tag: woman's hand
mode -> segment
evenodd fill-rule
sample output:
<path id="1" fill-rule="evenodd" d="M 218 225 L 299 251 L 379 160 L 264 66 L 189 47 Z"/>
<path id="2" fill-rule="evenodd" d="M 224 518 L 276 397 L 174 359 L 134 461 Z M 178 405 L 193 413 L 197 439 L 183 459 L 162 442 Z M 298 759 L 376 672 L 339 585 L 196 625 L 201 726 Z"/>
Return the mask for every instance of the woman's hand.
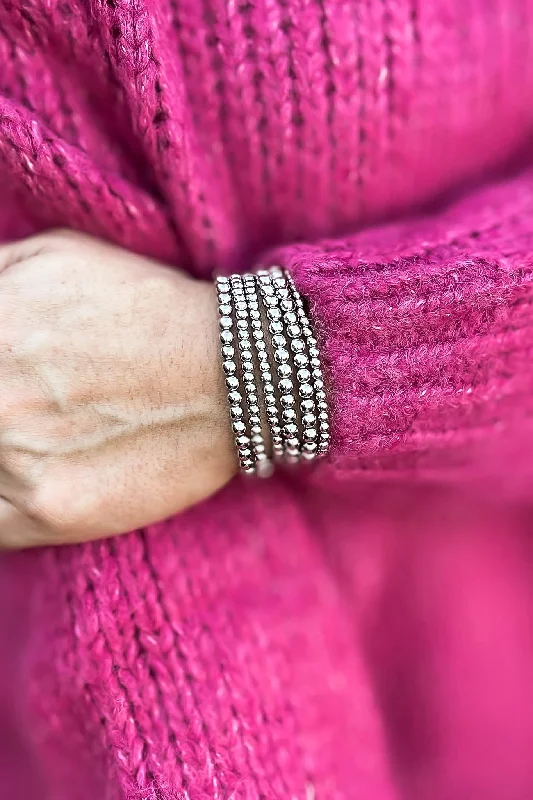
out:
<path id="1" fill-rule="evenodd" d="M 76 541 L 124 532 L 169 516 L 214 493 L 235 474 L 236 464 L 219 360 L 216 298 L 212 287 L 149 260 L 77 234 L 59 231 L 0 248 L 0 547 L 20 547 Z"/>

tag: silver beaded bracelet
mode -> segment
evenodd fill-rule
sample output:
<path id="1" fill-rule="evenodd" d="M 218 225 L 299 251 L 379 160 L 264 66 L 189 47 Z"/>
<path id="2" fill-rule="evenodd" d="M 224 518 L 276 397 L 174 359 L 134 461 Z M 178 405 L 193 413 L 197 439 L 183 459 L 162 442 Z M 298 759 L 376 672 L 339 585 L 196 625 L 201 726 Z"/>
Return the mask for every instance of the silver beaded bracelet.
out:
<path id="1" fill-rule="evenodd" d="M 253 273 L 216 278 L 219 305 L 222 364 L 228 391 L 228 405 L 241 471 L 265 477 L 273 472 L 273 460 L 295 463 L 302 459 L 311 460 L 326 453 L 330 439 L 328 409 L 318 346 L 303 300 L 290 275 L 279 266 Z"/>

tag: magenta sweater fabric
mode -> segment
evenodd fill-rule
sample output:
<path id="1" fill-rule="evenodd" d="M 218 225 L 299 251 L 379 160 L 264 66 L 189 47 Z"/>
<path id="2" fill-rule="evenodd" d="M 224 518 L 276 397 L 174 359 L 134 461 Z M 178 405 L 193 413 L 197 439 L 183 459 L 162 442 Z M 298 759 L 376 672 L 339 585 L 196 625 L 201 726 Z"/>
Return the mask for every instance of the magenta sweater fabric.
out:
<path id="1" fill-rule="evenodd" d="M 333 412 L 331 454 L 318 468 L 261 482 L 235 481 L 214 498 L 173 519 L 113 540 L 8 556 L 0 560 L 0 793 L 11 800 L 523 800 L 533 797 L 533 457 L 533 173 L 527 165 L 533 128 L 533 2 L 525 0 L 4 0 L 0 5 L 0 235 L 3 240 L 58 226 L 80 229 L 185 268 L 200 277 L 274 259 L 286 265 L 310 302 L 323 348 Z"/>

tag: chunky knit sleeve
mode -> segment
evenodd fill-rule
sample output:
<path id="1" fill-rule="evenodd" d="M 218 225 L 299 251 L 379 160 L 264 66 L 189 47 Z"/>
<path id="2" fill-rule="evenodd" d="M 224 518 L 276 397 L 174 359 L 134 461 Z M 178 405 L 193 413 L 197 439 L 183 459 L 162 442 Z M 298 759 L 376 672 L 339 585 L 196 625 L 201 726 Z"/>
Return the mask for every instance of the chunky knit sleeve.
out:
<path id="1" fill-rule="evenodd" d="M 329 463 L 339 475 L 356 471 L 393 475 L 452 476 L 491 472 L 493 478 L 509 476 L 528 482 L 530 470 L 531 417 L 533 410 L 532 308 L 533 220 L 533 171 L 478 193 L 441 213 L 339 239 L 286 247 L 273 255 L 291 271 L 300 291 L 307 297 L 318 328 L 329 379 L 332 410 L 332 444 Z"/>

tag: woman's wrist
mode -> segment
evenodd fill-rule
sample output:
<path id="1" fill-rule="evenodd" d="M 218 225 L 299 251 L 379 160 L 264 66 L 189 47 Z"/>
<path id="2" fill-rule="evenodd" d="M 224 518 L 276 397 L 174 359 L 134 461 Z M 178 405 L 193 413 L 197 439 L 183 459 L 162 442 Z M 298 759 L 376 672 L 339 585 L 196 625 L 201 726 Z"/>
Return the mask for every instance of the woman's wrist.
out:
<path id="1" fill-rule="evenodd" d="M 191 300 L 185 305 L 190 311 L 185 320 L 173 320 L 173 327 L 180 326 L 180 340 L 188 341 L 188 354 L 175 360 L 178 368 L 173 371 L 176 396 L 180 397 L 186 408 L 190 423 L 188 430 L 190 441 L 188 448 L 194 460 L 202 461 L 206 481 L 212 486 L 221 487 L 236 473 L 238 465 L 233 443 L 231 424 L 228 414 L 224 376 L 220 366 L 218 308 L 215 287 L 209 282 L 187 279 L 188 283 L 186 291 Z M 181 280 L 176 288 L 178 293 L 183 293 L 184 287 Z M 187 366 L 183 369 L 184 359 Z"/>

